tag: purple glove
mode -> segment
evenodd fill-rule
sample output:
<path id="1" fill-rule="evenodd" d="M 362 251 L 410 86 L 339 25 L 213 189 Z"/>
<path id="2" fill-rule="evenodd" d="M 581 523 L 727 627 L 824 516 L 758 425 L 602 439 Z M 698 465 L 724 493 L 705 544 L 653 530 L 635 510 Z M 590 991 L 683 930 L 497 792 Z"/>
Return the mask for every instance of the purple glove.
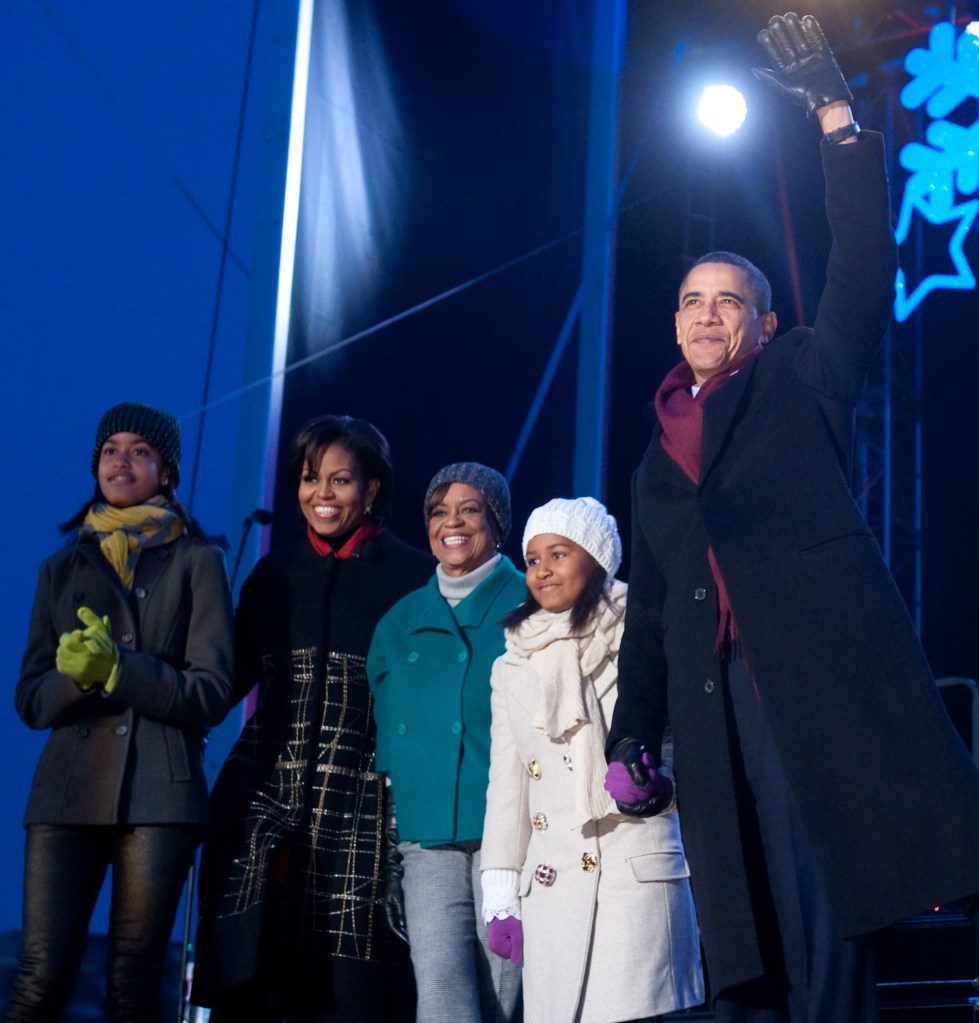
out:
<path id="1" fill-rule="evenodd" d="M 627 739 L 619 741 L 610 752 L 610 761 L 605 780 L 604 787 L 616 802 L 620 811 L 636 816 L 647 817 L 662 812 L 672 802 L 674 791 L 673 780 L 655 770 L 653 757 L 636 741 Z"/>
<path id="2" fill-rule="evenodd" d="M 604 786 L 615 801 L 627 804 L 635 804 L 643 802 L 649 798 L 653 789 L 653 780 L 659 777 L 657 771 L 652 766 L 652 759 L 648 752 L 642 754 L 641 761 L 647 771 L 648 780 L 644 786 L 637 786 L 633 780 L 628 767 L 620 761 L 615 761 L 608 766 Z"/>
<path id="3" fill-rule="evenodd" d="M 521 921 L 513 917 L 509 917 L 505 919 L 493 918 L 488 925 L 488 943 L 490 951 L 501 958 L 509 960 L 516 964 L 521 964 L 523 956 L 523 934 Z"/>

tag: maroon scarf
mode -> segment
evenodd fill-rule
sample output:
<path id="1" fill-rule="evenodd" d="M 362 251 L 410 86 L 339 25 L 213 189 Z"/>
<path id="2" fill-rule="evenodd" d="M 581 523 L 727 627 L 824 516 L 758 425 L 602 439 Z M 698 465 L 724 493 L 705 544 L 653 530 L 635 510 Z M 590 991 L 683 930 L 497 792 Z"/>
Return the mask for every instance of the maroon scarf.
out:
<path id="1" fill-rule="evenodd" d="M 666 452 L 694 484 L 700 484 L 702 464 L 704 402 L 746 364 L 747 360 L 757 355 L 763 347 L 759 344 L 731 368 L 708 379 L 694 397 L 690 390 L 696 382 L 691 368 L 685 361 L 679 364 L 667 375 L 656 394 L 654 403 L 657 417 L 662 428 L 661 445 Z M 715 646 L 720 651 L 726 641 L 738 642 L 738 632 L 727 590 L 713 550 L 709 547 L 707 553 L 709 566 L 718 592 L 719 620 Z"/>
<path id="2" fill-rule="evenodd" d="M 375 520 L 367 520 L 347 539 L 339 549 L 335 548 L 328 540 L 318 535 L 308 521 L 306 525 L 306 532 L 307 538 L 314 550 L 321 556 L 334 556 L 338 559 L 346 559 L 354 555 L 365 542 L 382 532 L 383 527 Z"/>

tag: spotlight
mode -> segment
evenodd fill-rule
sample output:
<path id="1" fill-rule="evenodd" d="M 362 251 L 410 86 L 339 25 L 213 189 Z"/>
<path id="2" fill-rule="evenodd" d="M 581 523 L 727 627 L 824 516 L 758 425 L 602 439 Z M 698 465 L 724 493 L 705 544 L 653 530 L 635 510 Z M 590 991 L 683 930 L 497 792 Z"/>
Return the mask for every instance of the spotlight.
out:
<path id="1" fill-rule="evenodd" d="M 747 111 L 747 105 L 744 96 L 736 89 L 728 84 L 706 86 L 701 97 L 697 112 L 698 118 L 703 125 L 719 136 L 727 136 L 738 130 L 744 122 Z"/>
<path id="2" fill-rule="evenodd" d="M 979 37 L 979 21 L 971 21 L 966 25 L 965 32 L 973 36 Z"/>

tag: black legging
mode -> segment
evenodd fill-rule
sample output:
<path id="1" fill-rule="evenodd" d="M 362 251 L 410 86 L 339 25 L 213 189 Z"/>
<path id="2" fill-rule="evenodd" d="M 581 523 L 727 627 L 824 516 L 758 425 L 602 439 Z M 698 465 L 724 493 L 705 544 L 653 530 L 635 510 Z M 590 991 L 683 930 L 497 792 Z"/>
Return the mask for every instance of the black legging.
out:
<path id="1" fill-rule="evenodd" d="M 112 867 L 106 1018 L 117 1023 L 151 1023 L 159 1018 L 159 1003 L 163 969 L 181 889 L 200 837 L 199 829 L 179 826 L 65 826 L 34 824 L 27 829 L 24 899 L 23 947 L 5 1019 L 9 1023 L 45 1023 L 59 1019 L 70 997 L 84 950 L 89 920 L 108 866 Z"/>

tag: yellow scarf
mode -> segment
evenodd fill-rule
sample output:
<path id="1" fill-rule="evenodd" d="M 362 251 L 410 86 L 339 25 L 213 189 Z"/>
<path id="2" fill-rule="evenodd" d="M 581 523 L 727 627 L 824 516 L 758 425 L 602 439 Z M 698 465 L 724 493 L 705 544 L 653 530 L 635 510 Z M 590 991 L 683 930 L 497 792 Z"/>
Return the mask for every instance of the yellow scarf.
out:
<path id="1" fill-rule="evenodd" d="M 115 571 L 126 589 L 132 588 L 136 563 L 141 549 L 164 545 L 178 538 L 185 530 L 184 520 L 172 509 L 165 497 L 157 495 L 145 503 L 121 509 L 106 503 L 92 504 L 80 530 L 80 535 L 96 536 L 102 553 Z"/>

